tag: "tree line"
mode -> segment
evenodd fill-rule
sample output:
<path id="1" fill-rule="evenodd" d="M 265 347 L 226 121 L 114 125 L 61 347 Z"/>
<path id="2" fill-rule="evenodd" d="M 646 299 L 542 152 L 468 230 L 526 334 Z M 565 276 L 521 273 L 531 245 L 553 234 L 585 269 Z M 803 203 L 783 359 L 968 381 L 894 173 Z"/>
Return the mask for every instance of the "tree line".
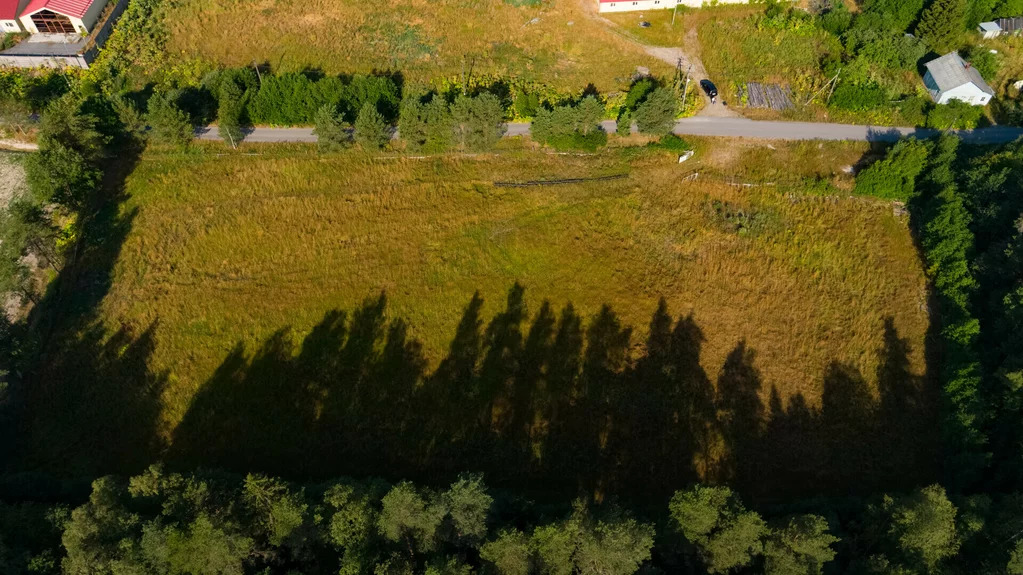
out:
<path id="1" fill-rule="evenodd" d="M 1014 495 L 995 501 L 979 497 L 953 502 L 939 486 L 832 507 L 824 515 L 788 510 L 766 517 L 749 508 L 727 487 L 694 486 L 677 492 L 644 517 L 613 503 L 599 504 L 588 500 L 540 505 L 506 492 L 489 489 L 480 475 L 463 474 L 441 490 L 404 481 L 393 484 L 377 479 L 340 478 L 313 484 L 298 484 L 259 474 L 236 475 L 215 471 L 177 473 L 157 464 L 127 480 L 110 475 L 94 481 L 80 504 L 0 503 L 0 568 L 12 573 L 87 575 L 97 573 L 189 574 L 298 573 L 469 575 L 476 572 L 500 575 L 628 575 L 634 573 L 757 573 L 789 575 L 841 572 L 875 574 L 961 572 L 1023 573 L 1023 544 L 1000 541 L 1023 523 L 1023 499 Z"/>
<path id="2" fill-rule="evenodd" d="M 945 395 L 947 468 L 949 479 L 965 486 L 991 482 L 1002 488 L 1016 489 L 1022 480 L 1019 423 L 1023 374 L 1023 349 L 1018 345 L 1023 274 L 1019 248 L 1023 226 L 1023 201 L 1017 175 L 1023 167 L 1023 148 L 1020 143 L 992 149 L 967 149 L 954 137 L 945 136 L 935 141 L 904 140 L 896 145 L 883 158 L 857 175 L 857 192 L 907 202 L 933 287 L 938 315 L 937 334 L 940 340 L 939 367 Z"/>
<path id="3" fill-rule="evenodd" d="M 270 73 L 257 74 L 253 69 L 230 69 L 208 74 L 199 88 L 153 94 L 147 105 L 146 120 L 151 128 L 150 137 L 159 143 L 183 146 L 189 144 L 194 127 L 215 120 L 223 140 L 234 147 L 244 139 L 246 128 L 254 124 L 289 125 L 314 125 L 321 152 L 338 151 L 354 144 L 365 150 L 379 150 L 391 141 L 394 124 L 406 148 L 411 151 L 442 152 L 452 149 L 477 151 L 493 149 L 503 132 L 503 125 L 519 104 L 501 82 L 471 90 L 415 91 L 402 95 L 401 76 L 355 76 L 345 79 L 294 73 L 277 76 Z M 655 79 L 645 78 L 634 81 L 620 107 L 611 109 L 594 90 L 549 106 L 537 104 L 526 111 L 533 115 L 533 139 L 556 149 L 594 150 L 606 144 L 607 136 L 598 125 L 605 117 L 620 117 L 620 134 L 628 135 L 634 118 L 641 133 L 664 135 L 670 133 L 683 106 L 674 88 L 660 86 Z"/>

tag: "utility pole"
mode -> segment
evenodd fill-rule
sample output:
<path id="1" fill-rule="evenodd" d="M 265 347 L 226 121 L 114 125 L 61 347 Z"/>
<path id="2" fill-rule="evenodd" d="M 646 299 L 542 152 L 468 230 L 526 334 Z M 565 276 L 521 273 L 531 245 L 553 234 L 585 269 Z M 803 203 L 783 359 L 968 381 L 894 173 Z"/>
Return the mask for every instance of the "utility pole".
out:
<path id="1" fill-rule="evenodd" d="M 255 60 L 253 60 L 253 65 L 255 70 L 257 74 L 257 77 L 259 81 L 260 85 L 261 88 L 262 86 L 262 80 L 260 71 L 258 66 Z"/>
<path id="2" fill-rule="evenodd" d="M 671 24 L 672 28 L 674 26 L 675 20 L 677 13 L 678 7 L 680 0 L 676 0 L 676 3 L 674 8 L 673 13 Z"/>

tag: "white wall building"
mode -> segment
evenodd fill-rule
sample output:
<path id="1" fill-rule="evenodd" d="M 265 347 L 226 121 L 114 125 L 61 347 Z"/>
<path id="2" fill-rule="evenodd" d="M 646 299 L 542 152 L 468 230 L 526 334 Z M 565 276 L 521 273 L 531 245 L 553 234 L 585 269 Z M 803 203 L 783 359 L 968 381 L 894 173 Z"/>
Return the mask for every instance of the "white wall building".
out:
<path id="1" fill-rule="evenodd" d="M 994 90 L 986 83 L 977 70 L 959 56 L 957 52 L 953 52 L 925 64 L 926 72 L 924 76 L 924 83 L 933 100 L 939 104 L 946 104 L 952 100 L 958 100 L 973 105 L 983 106 L 988 104 L 994 95 Z"/>
<path id="2" fill-rule="evenodd" d="M 66 34 L 75 33 L 86 35 L 91 32 L 107 4 L 107 0 L 31 0 L 27 6 L 21 11 L 20 21 L 23 28 L 27 31 L 33 33 L 62 33 Z"/>
<path id="3" fill-rule="evenodd" d="M 983 38 L 988 39 L 998 37 L 1003 32 L 997 22 L 992 21 L 988 22 L 981 22 L 978 27 L 978 32 L 980 32 Z"/>
<path id="4" fill-rule="evenodd" d="M 22 27 L 18 18 L 28 0 L 0 0 L 0 35 L 7 33 L 17 33 L 23 31 Z"/>
<path id="5" fill-rule="evenodd" d="M 599 0 L 599 12 L 603 13 L 610 12 L 618 12 L 641 11 L 660 9 L 673 9 L 678 6 L 698 8 L 709 2 L 705 0 Z M 717 0 L 717 4 L 744 4 L 749 2 L 749 0 Z"/>

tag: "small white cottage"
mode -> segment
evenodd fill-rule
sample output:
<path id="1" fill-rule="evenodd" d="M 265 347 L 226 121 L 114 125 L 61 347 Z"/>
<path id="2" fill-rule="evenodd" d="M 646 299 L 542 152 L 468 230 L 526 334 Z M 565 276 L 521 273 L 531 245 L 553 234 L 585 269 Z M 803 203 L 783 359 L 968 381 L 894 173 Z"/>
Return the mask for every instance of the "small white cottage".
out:
<path id="1" fill-rule="evenodd" d="M 936 103 L 945 104 L 952 100 L 958 100 L 973 105 L 983 106 L 988 104 L 994 95 L 994 91 L 984 80 L 978 71 L 960 57 L 956 51 L 929 62 L 925 64 L 926 72 L 924 76 L 924 83 L 928 91 Z"/>
<path id="2" fill-rule="evenodd" d="M 993 21 L 979 23 L 978 30 L 984 39 L 989 39 L 997 37 L 1002 34 L 1002 30 L 998 23 Z"/>

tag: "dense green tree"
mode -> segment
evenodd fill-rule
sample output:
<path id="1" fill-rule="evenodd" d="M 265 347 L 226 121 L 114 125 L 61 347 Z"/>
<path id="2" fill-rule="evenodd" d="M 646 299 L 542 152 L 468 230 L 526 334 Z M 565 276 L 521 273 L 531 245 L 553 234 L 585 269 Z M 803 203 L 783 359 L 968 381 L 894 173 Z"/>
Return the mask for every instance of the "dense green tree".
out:
<path id="1" fill-rule="evenodd" d="M 317 137 L 317 145 L 320 152 L 333 152 L 346 148 L 350 141 L 350 137 L 341 117 L 333 105 L 324 105 L 316 112 L 314 133 Z"/>
<path id="2" fill-rule="evenodd" d="M 62 535 L 62 544 L 66 551 L 61 570 L 67 575 L 88 575 L 113 571 L 114 565 L 120 558 L 124 540 L 131 537 L 140 525 L 140 518 L 124 506 L 125 488 L 110 476 L 93 481 L 91 495 L 87 503 L 73 511 Z"/>
<path id="3" fill-rule="evenodd" d="M 80 102 L 72 96 L 64 96 L 49 106 L 43 116 L 38 135 L 39 152 L 29 157 L 26 166 L 26 174 L 30 190 L 39 202 L 54 202 L 69 210 L 75 211 L 83 208 L 98 188 L 102 177 L 101 162 L 109 139 L 98 130 L 98 117 L 84 111 Z"/>
<path id="4" fill-rule="evenodd" d="M 581 502 L 577 502 L 573 513 L 566 521 L 536 528 L 532 537 L 532 545 L 536 552 L 541 573 L 545 575 L 628 575 L 636 572 L 643 563 L 650 558 L 650 550 L 653 544 L 653 527 L 618 512 L 612 512 L 607 518 L 595 519 Z"/>
<path id="5" fill-rule="evenodd" d="M 914 194 L 917 179 L 924 169 L 930 152 L 929 143 L 912 139 L 904 139 L 895 144 L 884 158 L 872 164 L 856 176 L 856 194 L 906 202 Z"/>
<path id="6" fill-rule="evenodd" d="M 1011 575 L 1023 575 L 1023 540 L 1017 541 L 1011 552 L 1009 561 L 1006 567 L 1006 572 Z"/>
<path id="7" fill-rule="evenodd" d="M 574 556 L 579 527 L 576 523 L 570 521 L 560 524 L 554 524 L 537 527 L 531 537 L 531 545 L 535 550 L 537 555 L 541 574 L 546 575 L 571 575 L 574 571 Z"/>
<path id="8" fill-rule="evenodd" d="M 412 94 L 405 97 L 402 101 L 399 112 L 398 131 L 399 136 L 410 150 L 417 151 L 422 149 L 426 140 L 426 122 L 424 116 L 424 106 L 418 94 Z"/>
<path id="9" fill-rule="evenodd" d="M 967 14 L 967 5 L 966 0 L 935 0 L 924 10 L 915 34 L 922 39 L 932 50 L 940 54 L 948 53 L 960 47 L 965 30 L 965 22 Z"/>
<path id="10" fill-rule="evenodd" d="M 354 125 L 354 140 L 363 149 L 368 151 L 381 149 L 390 141 L 391 137 L 390 129 L 383 116 L 377 109 L 375 104 L 366 103 L 359 112 Z"/>
<path id="11" fill-rule="evenodd" d="M 633 119 L 631 111 L 623 111 L 618 118 L 616 124 L 616 132 L 618 136 L 624 137 L 631 136 Z"/>
<path id="12" fill-rule="evenodd" d="M 480 475 L 466 475 L 459 478 L 443 495 L 442 500 L 450 517 L 456 543 L 464 543 L 474 547 L 485 537 L 488 531 L 487 524 L 488 515 L 493 499 L 487 492 Z"/>
<path id="13" fill-rule="evenodd" d="M 451 113 L 454 127 L 455 141 L 463 149 L 473 151 L 483 151 L 491 149 L 497 144 L 504 132 L 503 116 L 504 112 L 499 97 L 485 92 L 475 97 L 460 95 L 451 106 Z"/>
<path id="14" fill-rule="evenodd" d="M 250 474 L 245 480 L 243 486 L 243 499 L 253 515 L 254 523 L 259 526 L 261 533 L 271 546 L 287 546 L 294 552 L 301 552 L 310 546 L 313 537 L 304 493 L 292 491 L 288 485 L 279 479 Z"/>
<path id="15" fill-rule="evenodd" d="M 723 573 L 748 565 L 763 552 L 762 538 L 768 533 L 767 526 L 757 513 L 746 510 L 737 496 L 728 487 L 707 487 L 699 486 L 690 490 L 677 492 L 672 498 L 669 507 L 672 520 L 686 539 L 697 547 L 710 573 Z"/>
<path id="16" fill-rule="evenodd" d="M 831 3 L 831 7 L 820 16 L 821 27 L 825 30 L 837 36 L 844 34 L 849 28 L 853 20 L 853 16 L 844 0 L 837 0 Z"/>
<path id="17" fill-rule="evenodd" d="M 146 120 L 150 128 L 149 136 L 150 140 L 158 143 L 179 146 L 186 146 L 191 142 L 194 136 L 194 130 L 189 116 L 179 108 L 168 95 L 160 94 L 155 94 L 149 99 Z"/>
<path id="18" fill-rule="evenodd" d="M 920 15 L 924 8 L 925 0 L 866 0 L 863 5 L 864 13 L 869 14 L 874 14 L 888 17 L 896 30 L 900 32 L 907 31 Z"/>
<path id="19" fill-rule="evenodd" d="M 574 560 L 577 572 L 581 575 L 629 575 L 638 571 L 641 565 L 650 558 L 650 551 L 653 545 L 654 530 L 651 525 L 643 524 L 630 517 L 613 517 L 606 520 L 600 520 L 588 525 L 584 524 L 584 528 L 580 536 Z"/>
<path id="20" fill-rule="evenodd" d="M 245 103 L 246 92 L 236 83 L 232 81 L 226 81 L 221 84 L 218 96 L 218 111 L 217 116 L 219 132 L 223 140 L 235 148 L 244 137 L 243 124 L 246 101 Z"/>
<path id="21" fill-rule="evenodd" d="M 671 133 L 674 127 L 679 110 L 679 99 L 673 90 L 668 88 L 656 88 L 636 109 L 633 116 L 641 133 L 657 135 L 663 135 Z"/>
<path id="22" fill-rule="evenodd" d="M 408 482 L 402 482 L 393 487 L 381 500 L 382 507 L 378 520 L 378 526 L 381 533 L 387 540 L 400 543 L 411 555 L 417 551 L 431 551 L 437 543 L 436 539 L 437 531 L 447 512 L 442 501 L 430 492 L 417 489 L 414 485 Z"/>
<path id="23" fill-rule="evenodd" d="M 140 543 L 142 554 L 145 558 L 146 570 L 138 572 L 163 573 L 170 575 L 241 575 L 245 572 L 244 563 L 253 546 L 253 540 L 214 523 L 209 516 L 201 514 L 186 527 L 161 527 L 157 524 L 150 524 L 145 527 Z M 127 567 L 127 562 L 121 562 L 121 568 Z"/>
<path id="24" fill-rule="evenodd" d="M 445 151 L 451 146 L 453 137 L 453 126 L 451 114 L 447 101 L 435 94 L 426 104 L 422 103 L 418 96 L 406 98 L 403 102 L 399 120 L 399 135 L 409 148 L 414 151 L 423 151 L 435 153 Z"/>
<path id="25" fill-rule="evenodd" d="M 837 554 L 831 547 L 840 540 L 828 532 L 828 523 L 824 518 L 816 515 L 800 515 L 789 518 L 781 527 L 772 530 L 766 539 L 764 547 L 765 563 L 764 567 L 766 575 L 820 575 L 825 564 L 833 560 Z"/>
<path id="26" fill-rule="evenodd" d="M 878 530 L 887 530 L 887 544 L 892 549 L 891 553 L 905 566 L 923 573 L 934 573 L 941 563 L 954 556 L 959 549 L 960 543 L 956 525 L 957 509 L 947 497 L 944 488 L 935 485 L 920 489 L 899 498 L 885 496 L 880 507 L 880 516 L 874 520 L 882 522 Z"/>
<path id="27" fill-rule="evenodd" d="M 433 153 L 442 152 L 448 149 L 452 146 L 454 135 L 453 131 L 454 127 L 452 114 L 446 101 L 438 96 L 434 96 L 423 108 L 423 118 L 425 129 L 423 147 L 424 151 Z"/>
<path id="28" fill-rule="evenodd" d="M 623 111 L 634 112 L 637 108 L 658 86 L 653 79 L 646 77 L 640 79 L 633 83 L 628 92 L 622 107 Z"/>
<path id="29" fill-rule="evenodd" d="M 0 293 L 16 295 L 36 302 L 37 296 L 30 269 L 25 258 L 30 255 L 35 257 L 39 266 L 48 267 L 56 273 L 60 272 L 63 266 L 63 255 L 57 244 L 60 234 L 59 230 L 53 225 L 50 215 L 40 206 L 27 198 L 18 198 L 9 205 L 6 212 L 0 212 Z"/>
<path id="30" fill-rule="evenodd" d="M 532 571 L 533 565 L 532 552 L 530 544 L 530 537 L 518 530 L 505 529 L 498 534 L 497 538 L 482 545 L 480 549 L 480 557 L 491 565 L 498 575 L 529 575 Z"/>
<path id="31" fill-rule="evenodd" d="M 584 149 L 592 151 L 606 143 L 606 134 L 601 131 L 599 124 L 603 117 L 604 107 L 595 96 L 588 96 L 577 104 L 560 106 L 550 109 L 541 109 L 537 114 L 531 126 L 531 134 L 534 140 L 558 149 Z"/>
<path id="32" fill-rule="evenodd" d="M 536 94 L 524 91 L 520 91 L 516 96 L 514 102 L 514 106 L 516 114 L 519 118 L 533 118 L 541 108 L 539 97 Z"/>
<path id="33" fill-rule="evenodd" d="M 919 193 L 911 204 L 928 269 L 942 306 L 942 324 L 940 332 L 944 346 L 941 363 L 945 416 L 943 427 L 945 466 L 949 473 L 949 480 L 956 485 L 965 485 L 976 479 L 987 460 L 986 437 L 982 426 L 987 415 L 979 396 L 982 367 L 976 346 L 980 332 L 980 323 L 973 313 L 972 301 L 978 285 L 971 266 L 975 240 L 971 227 L 971 218 L 964 194 L 958 186 L 954 175 L 959 142 L 958 138 L 946 136 L 938 140 L 918 189 Z"/>

